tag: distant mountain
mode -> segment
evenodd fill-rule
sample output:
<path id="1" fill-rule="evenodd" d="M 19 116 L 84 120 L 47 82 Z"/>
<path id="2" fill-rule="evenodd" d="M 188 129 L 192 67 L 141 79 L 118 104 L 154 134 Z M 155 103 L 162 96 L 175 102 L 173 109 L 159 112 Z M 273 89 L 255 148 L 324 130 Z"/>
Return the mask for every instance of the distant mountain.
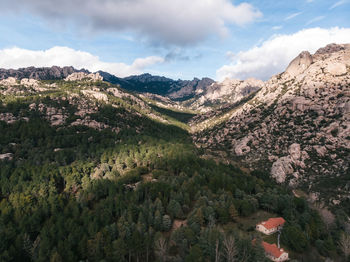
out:
<path id="1" fill-rule="evenodd" d="M 198 87 L 203 88 L 204 86 L 208 86 L 214 83 L 214 80 L 207 78 L 200 79 L 196 78 L 191 81 L 189 80 L 174 80 L 161 76 L 154 76 L 150 74 L 135 75 L 124 78 L 120 78 L 104 71 L 97 71 L 102 76 L 104 81 L 119 85 L 122 88 L 129 91 L 141 93 L 149 93 L 169 97 L 175 100 L 182 100 L 192 98 L 195 94 Z M 5 79 L 9 77 L 13 77 L 19 80 L 26 78 L 38 80 L 56 80 L 63 79 L 73 73 L 78 72 L 91 73 L 87 70 L 83 69 L 79 70 L 72 67 L 63 67 L 53 66 L 51 67 L 46 67 L 40 68 L 32 67 L 16 69 L 0 69 L 0 80 Z"/>
<path id="2" fill-rule="evenodd" d="M 192 80 L 174 80 L 164 77 L 159 76 L 155 76 L 148 74 L 144 74 L 137 76 L 131 76 L 123 79 L 132 85 L 125 89 L 127 89 L 131 91 L 135 91 L 141 93 L 148 93 L 166 96 L 174 100 L 178 100 L 179 101 L 188 99 L 194 97 L 196 93 L 197 88 L 201 88 L 206 87 L 214 83 L 215 81 L 209 78 L 205 78 L 201 79 L 195 78 Z"/>
<path id="3" fill-rule="evenodd" d="M 13 77 L 20 80 L 24 78 L 34 79 L 39 80 L 56 80 L 65 78 L 69 75 L 75 72 L 84 72 L 88 73 L 88 71 L 83 69 L 79 70 L 76 69 L 71 66 L 63 67 L 53 66 L 51 67 L 43 67 L 41 68 L 31 67 L 16 69 L 1 69 L 0 67 L 0 80 L 5 79 L 9 77 Z"/>

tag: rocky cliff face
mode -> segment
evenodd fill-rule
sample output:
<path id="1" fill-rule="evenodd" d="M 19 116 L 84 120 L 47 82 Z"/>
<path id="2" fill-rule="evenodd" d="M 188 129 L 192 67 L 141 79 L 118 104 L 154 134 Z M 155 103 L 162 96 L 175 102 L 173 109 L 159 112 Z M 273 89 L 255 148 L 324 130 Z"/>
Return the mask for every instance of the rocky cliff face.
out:
<path id="1" fill-rule="evenodd" d="M 234 108 L 225 121 L 207 129 L 202 129 L 193 135 L 194 141 L 198 144 L 211 150 L 226 151 L 228 157 L 242 163 L 250 168 L 265 168 L 278 183 L 287 183 L 294 187 L 302 187 L 318 196 L 321 191 L 324 200 L 333 204 L 338 204 L 342 201 L 346 201 L 350 196 L 348 189 L 350 188 L 349 176 L 350 150 L 350 45 L 336 45 L 332 44 L 317 51 L 313 56 L 305 51 L 292 61 L 285 72 L 270 78 L 251 100 Z M 195 121 L 191 124 L 195 127 L 200 121 Z M 214 118 L 221 117 L 214 114 Z"/>

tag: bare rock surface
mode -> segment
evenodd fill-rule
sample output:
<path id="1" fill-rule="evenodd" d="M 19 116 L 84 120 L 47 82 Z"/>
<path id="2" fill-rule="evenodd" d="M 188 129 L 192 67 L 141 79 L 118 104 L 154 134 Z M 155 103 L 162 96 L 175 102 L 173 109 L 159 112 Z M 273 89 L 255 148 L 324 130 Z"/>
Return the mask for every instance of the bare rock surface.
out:
<path id="1" fill-rule="evenodd" d="M 345 64 L 341 63 L 332 63 L 327 65 L 326 70 L 327 72 L 334 76 L 340 76 L 347 73 L 347 69 Z"/>
<path id="2" fill-rule="evenodd" d="M 294 171 L 294 170 L 291 164 L 292 164 L 292 159 L 289 157 L 282 157 L 277 160 L 277 161 L 273 163 L 271 170 L 271 174 L 274 179 L 279 183 L 281 183 L 285 182 L 287 176 L 292 174 Z"/>
<path id="3" fill-rule="evenodd" d="M 84 80 L 89 81 L 103 81 L 103 77 L 98 73 L 92 73 L 78 72 L 74 72 L 65 78 L 65 81 L 80 81 Z"/>
<path id="4" fill-rule="evenodd" d="M 313 61 L 313 59 L 310 53 L 306 51 L 304 51 L 291 62 L 287 68 L 286 71 L 289 75 L 293 77 L 304 72 L 312 63 Z"/>

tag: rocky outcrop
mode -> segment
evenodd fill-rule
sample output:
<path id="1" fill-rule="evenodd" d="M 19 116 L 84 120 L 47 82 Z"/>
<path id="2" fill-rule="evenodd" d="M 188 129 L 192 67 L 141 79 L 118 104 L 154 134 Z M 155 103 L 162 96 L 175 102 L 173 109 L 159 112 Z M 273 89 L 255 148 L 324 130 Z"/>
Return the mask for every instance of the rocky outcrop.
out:
<path id="1" fill-rule="evenodd" d="M 344 45 L 341 45 L 333 43 L 331 44 L 329 44 L 326 46 L 317 50 L 315 54 L 316 55 L 328 55 L 337 52 L 345 50 L 345 49 Z"/>
<path id="2" fill-rule="evenodd" d="M 284 183 L 288 175 L 291 175 L 294 171 L 293 167 L 292 166 L 292 160 L 290 157 L 286 156 L 287 157 L 282 157 L 273 163 L 271 170 L 271 174 L 274 179 L 279 183 Z"/>
<path id="3" fill-rule="evenodd" d="M 321 191 L 334 192 L 333 196 L 324 200 L 332 204 L 346 199 L 350 196 L 344 185 L 329 184 L 334 188 L 326 188 L 324 181 L 336 177 L 339 181 L 346 178 L 349 167 L 350 158 L 349 154 L 350 144 L 350 45 L 330 45 L 317 51 L 314 55 L 304 52 L 294 59 L 284 73 L 274 76 L 266 82 L 248 102 L 239 104 L 226 110 L 217 109 L 204 114 L 208 118 L 198 117 L 191 122 L 194 131 L 193 138 L 197 145 L 212 151 L 222 150 L 229 154 L 230 158 L 252 169 L 266 169 L 278 183 L 288 183 L 294 187 L 305 187 L 311 192 L 317 192 Z M 246 140 L 250 137 L 249 144 Z M 342 195 L 342 200 L 337 196 Z"/>
<path id="4" fill-rule="evenodd" d="M 10 77 L 0 80 L 0 84 L 6 86 L 10 86 L 19 84 L 17 83 L 17 79 L 14 77 Z"/>
<path id="5" fill-rule="evenodd" d="M 24 121 L 28 121 L 28 118 L 26 117 L 21 117 L 17 116 L 17 117 L 15 116 L 11 113 L 0 113 L 0 121 L 3 121 L 7 123 L 7 124 L 11 124 L 21 120 Z"/>
<path id="6" fill-rule="evenodd" d="M 291 62 L 287 68 L 285 72 L 286 73 L 287 73 L 292 77 L 296 76 L 302 73 L 312 64 L 313 60 L 313 59 L 310 53 L 306 51 L 304 51 Z"/>
<path id="7" fill-rule="evenodd" d="M 247 144 L 251 139 L 251 137 L 244 137 L 244 138 L 238 141 L 235 146 L 235 151 L 236 155 L 241 156 L 250 152 L 250 148 Z"/>
<path id="8" fill-rule="evenodd" d="M 89 97 L 92 97 L 96 99 L 101 101 L 108 102 L 108 98 L 107 95 L 99 91 L 91 90 L 82 90 L 81 92 L 85 95 Z"/>
<path id="9" fill-rule="evenodd" d="M 299 160 L 301 156 L 301 149 L 300 144 L 294 143 L 289 147 L 288 152 L 293 162 L 295 162 L 299 161 Z"/>
<path id="10" fill-rule="evenodd" d="M 74 72 L 65 78 L 65 81 L 92 81 L 94 82 L 99 81 L 103 81 L 103 77 L 98 73 L 88 73 L 90 74 L 83 72 Z"/>

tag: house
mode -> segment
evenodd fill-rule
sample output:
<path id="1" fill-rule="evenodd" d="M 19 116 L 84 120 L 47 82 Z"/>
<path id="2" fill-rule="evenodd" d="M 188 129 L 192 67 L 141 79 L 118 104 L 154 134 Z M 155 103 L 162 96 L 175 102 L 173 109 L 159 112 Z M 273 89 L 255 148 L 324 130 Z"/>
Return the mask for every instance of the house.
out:
<path id="1" fill-rule="evenodd" d="M 268 235 L 272 234 L 276 232 L 280 229 L 282 228 L 286 221 L 281 217 L 277 217 L 279 218 L 271 218 L 266 221 L 261 222 L 260 224 L 256 225 L 256 230 Z"/>
<path id="2" fill-rule="evenodd" d="M 265 251 L 266 256 L 271 260 L 274 261 L 279 262 L 288 260 L 288 253 L 283 250 L 282 248 L 279 248 L 275 245 L 277 244 L 270 244 L 266 242 L 262 241 L 262 245 Z"/>

